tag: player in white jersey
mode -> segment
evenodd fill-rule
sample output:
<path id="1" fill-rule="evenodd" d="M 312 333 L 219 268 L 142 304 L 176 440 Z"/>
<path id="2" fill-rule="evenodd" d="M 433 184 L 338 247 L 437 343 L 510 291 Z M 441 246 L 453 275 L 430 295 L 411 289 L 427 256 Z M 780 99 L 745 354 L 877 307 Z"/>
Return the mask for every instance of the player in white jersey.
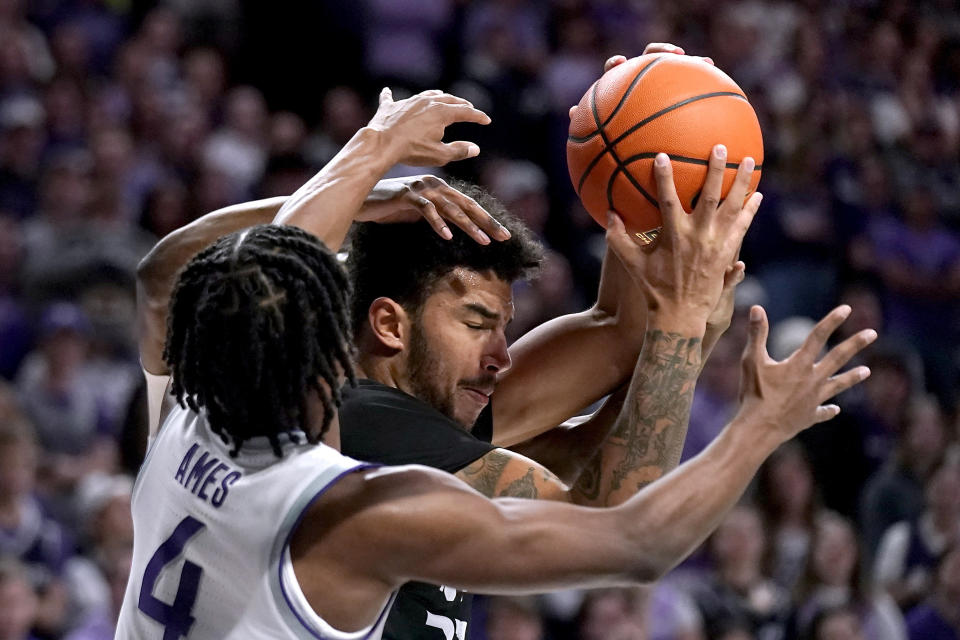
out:
<path id="1" fill-rule="evenodd" d="M 134 493 L 135 557 L 118 627 L 119 638 L 379 638 L 378 627 L 394 590 L 405 581 L 420 580 L 475 592 L 520 593 L 567 587 L 631 584 L 657 579 L 697 546 L 735 503 L 764 459 L 781 443 L 809 425 L 833 417 L 840 409 L 822 403 L 866 377 L 865 367 L 836 373 L 876 336 L 871 330 L 860 332 L 817 359 L 827 339 L 851 311 L 840 306 L 820 322 L 797 353 L 778 363 L 766 354 L 767 318 L 758 306 L 751 310 L 750 340 L 744 354 L 741 407 L 735 418 L 703 453 L 614 509 L 594 509 L 559 503 L 510 499 L 488 500 L 452 476 L 422 467 L 372 468 L 337 454 L 339 389 L 344 377 L 352 379 L 346 280 L 334 257 L 310 231 L 336 250 L 370 188 L 395 162 L 437 164 L 477 154 L 475 145 L 441 142 L 445 126 L 455 121 L 487 122 L 487 117 L 462 100 L 434 91 L 396 103 L 385 93 L 376 116 L 329 165 L 289 199 L 272 224 L 225 236 L 191 260 L 177 279 L 163 359 L 172 372 L 172 392 L 180 406 L 167 408 L 163 426 L 152 442 Z M 737 249 L 734 239 L 748 223 L 759 201 L 734 213 L 726 209 L 687 216 L 676 197 L 669 163 L 656 169 L 665 229 L 654 247 L 640 250 L 614 217 L 607 238 L 619 258 L 638 267 L 634 271 L 670 280 L 670 287 L 703 297 L 704 304 L 715 305 L 723 284 L 675 262 L 675 247 L 698 237 L 692 255 L 730 264 Z"/>

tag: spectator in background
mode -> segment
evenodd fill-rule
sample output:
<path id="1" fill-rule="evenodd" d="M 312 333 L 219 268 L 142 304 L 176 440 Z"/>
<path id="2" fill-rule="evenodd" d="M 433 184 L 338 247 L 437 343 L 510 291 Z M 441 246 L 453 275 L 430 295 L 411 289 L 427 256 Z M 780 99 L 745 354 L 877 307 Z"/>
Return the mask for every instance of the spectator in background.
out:
<path id="1" fill-rule="evenodd" d="M 960 240 L 944 228 L 938 217 L 938 207 L 935 195 L 924 181 L 920 181 L 905 193 L 902 205 L 903 220 L 891 219 L 875 221 L 870 230 L 877 269 L 887 291 L 885 303 L 889 320 L 888 329 L 890 335 L 913 344 L 923 358 L 928 374 L 932 375 L 931 383 L 941 399 L 952 400 L 957 379 L 956 366 L 950 359 L 958 324 L 958 303 L 960 296 Z"/>
<path id="2" fill-rule="evenodd" d="M 901 612 L 891 597 L 883 591 L 875 589 L 863 576 L 864 561 L 852 522 L 829 512 L 818 515 L 809 561 L 797 592 L 798 609 L 796 623 L 799 637 L 816 636 L 816 620 L 826 611 L 843 608 L 854 615 L 862 632 L 864 640 L 906 640 L 906 629 Z"/>
<path id="3" fill-rule="evenodd" d="M 816 518 L 823 512 L 811 468 L 801 445 L 794 443 L 787 443 L 774 452 L 758 472 L 756 483 L 756 499 L 769 539 L 766 558 L 769 574 L 778 585 L 790 593 L 795 589 L 804 572 L 809 556 Z"/>
<path id="4" fill-rule="evenodd" d="M 597 70 L 603 67 L 603 57 L 598 26 L 587 12 L 561 17 L 557 26 L 558 49 L 549 59 L 544 68 L 541 76 L 552 110 L 557 113 L 565 113 L 571 105 L 578 104 L 582 96 L 597 78 Z"/>
<path id="5" fill-rule="evenodd" d="M 206 167 L 227 177 L 230 182 L 231 194 L 239 200 L 250 193 L 263 174 L 267 159 L 268 143 L 268 114 L 265 100 L 259 90 L 248 85 L 230 90 L 226 96 L 224 125 L 213 133 L 207 143 L 204 154 Z"/>
<path id="6" fill-rule="evenodd" d="M 934 590 L 928 601 L 912 610 L 907 617 L 910 640 L 960 640 L 960 566 L 960 545 L 956 547 L 942 558 L 938 568 Z"/>
<path id="7" fill-rule="evenodd" d="M 306 154 L 310 162 L 317 167 L 323 167 L 369 119 L 369 111 L 359 93 L 351 87 L 340 86 L 331 88 L 324 97 L 320 125 L 307 141 Z"/>
<path id="8" fill-rule="evenodd" d="M 92 611 L 66 636 L 64 640 L 112 640 L 116 632 L 116 624 L 129 577 L 132 558 L 132 547 L 117 545 L 102 548 L 96 555 L 97 565 L 107 583 L 109 594 L 109 601 L 106 607 Z"/>
<path id="9" fill-rule="evenodd" d="M 30 632 L 36 620 L 38 605 L 36 597 L 24 566 L 12 557 L 0 554 L 0 640 L 37 640 Z"/>
<path id="10" fill-rule="evenodd" d="M 644 611 L 646 634 L 643 640 L 705 640 L 702 617 L 699 610 L 682 586 L 682 578 L 668 577 L 649 587 L 649 594 Z"/>
<path id="11" fill-rule="evenodd" d="M 530 598 L 495 597 L 488 600 L 486 627 L 486 640 L 544 640 L 543 625 L 539 611 L 534 600 Z"/>
<path id="12" fill-rule="evenodd" d="M 607 589 L 588 592 L 582 603 L 579 615 L 579 633 L 578 640 L 631 640 L 643 638 L 644 632 L 637 605 L 635 591 L 628 589 Z"/>
<path id="13" fill-rule="evenodd" d="M 869 557 L 872 558 L 885 531 L 895 523 L 915 521 L 922 513 L 924 500 L 924 485 L 930 473 L 942 460 L 949 441 L 943 414 L 935 398 L 927 396 L 914 399 L 910 404 L 906 429 L 899 439 L 897 446 L 887 464 L 873 475 L 864 488 L 861 512 L 863 535 Z"/>
<path id="14" fill-rule="evenodd" d="M 739 505 L 729 513 L 709 540 L 709 549 L 714 568 L 712 573 L 690 586 L 690 595 L 700 610 L 708 638 L 754 637 L 758 640 L 779 640 L 784 638 L 792 609 L 789 594 L 763 572 L 763 562 L 767 541 L 760 514 L 753 506 Z"/>
<path id="15" fill-rule="evenodd" d="M 23 289 L 36 299 L 61 291 L 72 283 L 77 273 L 90 262 L 95 239 L 90 237 L 84 218 L 92 200 L 92 165 L 89 154 L 83 150 L 56 154 L 47 164 L 41 181 L 39 210 L 35 216 L 27 222 L 24 228 L 25 261 L 23 267 Z"/>
<path id="16" fill-rule="evenodd" d="M 65 565 L 71 554 L 72 544 L 65 530 L 50 517 L 35 495 L 37 466 L 40 453 L 29 424 L 15 415 L 0 416 L 0 558 L 13 558 L 22 563 L 32 591 L 39 595 L 36 601 L 35 623 L 37 627 L 55 635 L 64 629 L 67 613 L 67 592 L 62 578 Z M 1 608 L 7 598 L 0 598 Z"/>
<path id="17" fill-rule="evenodd" d="M 366 32 L 366 65 L 372 76 L 380 82 L 398 82 L 407 89 L 417 91 L 432 88 L 438 85 L 445 71 L 444 46 L 454 15 L 454 2 L 450 0 L 419 0 L 415 2 L 391 0 L 366 0 L 365 5 L 368 21 Z"/>
<path id="18" fill-rule="evenodd" d="M 804 637 L 810 640 L 869 640 L 863 630 L 862 624 L 858 615 L 851 607 L 845 606 L 822 610 L 815 617 L 811 624 L 809 634 Z"/>
<path id="19" fill-rule="evenodd" d="M 185 184 L 178 179 L 172 177 L 159 181 L 146 195 L 144 205 L 140 216 L 139 225 L 157 239 L 162 238 L 173 231 L 187 224 L 191 218 L 189 202 L 189 191 Z"/>
<path id="20" fill-rule="evenodd" d="M 875 578 L 879 587 L 888 590 L 905 612 L 923 599 L 933 585 L 935 571 L 942 558 L 954 547 L 960 544 L 960 465 L 955 461 L 949 460 L 942 463 L 930 476 L 925 486 L 925 505 L 923 513 L 917 520 L 897 523 L 889 528 L 882 538 L 876 559 Z"/>
<path id="21" fill-rule="evenodd" d="M 133 540 L 133 528 L 130 507 L 132 482 L 127 476 L 110 476 L 95 474 L 85 480 L 78 493 L 84 519 L 81 524 L 82 541 L 85 557 L 74 558 L 69 564 L 66 572 L 73 613 L 71 617 L 77 624 L 70 638 L 77 640 L 109 640 L 113 635 L 129 572 Z"/>
<path id="22" fill-rule="evenodd" d="M 859 487 L 891 457 L 896 442 L 905 428 L 910 400 L 921 383 L 917 380 L 912 352 L 899 345 L 886 343 L 876 345 L 864 356 L 864 363 L 871 368 L 871 376 L 865 381 L 860 398 L 854 397 L 844 405 L 844 411 L 831 428 L 838 431 L 845 429 L 856 436 L 852 443 L 855 447 L 845 453 L 851 482 L 857 483 L 857 496 Z"/>
<path id="23" fill-rule="evenodd" d="M 41 347 L 25 361 L 18 377 L 18 390 L 24 410 L 36 426 L 40 443 L 46 453 L 50 488 L 59 492 L 66 492 L 62 497 L 68 500 L 74 486 L 86 475 L 96 470 L 110 471 L 115 463 L 114 425 L 109 423 L 104 400 L 94 378 L 90 375 L 88 355 L 90 326 L 86 316 L 79 307 L 71 303 L 56 303 L 46 310 L 40 324 Z M 70 517 L 70 505 L 63 505 L 64 516 Z"/>
<path id="24" fill-rule="evenodd" d="M 47 137 L 45 126 L 45 113 L 42 105 L 31 95 L 19 95 L 0 101 L 0 208 L 22 219 L 32 215 L 37 205 L 37 192 L 41 169 L 41 159 Z"/>
<path id="25" fill-rule="evenodd" d="M 33 338 L 33 332 L 29 324 L 27 312 L 20 295 L 20 268 L 23 256 L 23 243 L 21 223 L 15 217 L 0 210 L 0 378 L 11 380 L 30 348 Z"/>
<path id="26" fill-rule="evenodd" d="M 184 88 L 188 99 L 194 103 L 211 118 L 215 118 L 221 105 L 222 99 L 227 87 L 227 80 L 226 63 L 220 52 L 213 48 L 207 47 L 200 47 L 187 52 L 183 59 L 183 76 Z"/>

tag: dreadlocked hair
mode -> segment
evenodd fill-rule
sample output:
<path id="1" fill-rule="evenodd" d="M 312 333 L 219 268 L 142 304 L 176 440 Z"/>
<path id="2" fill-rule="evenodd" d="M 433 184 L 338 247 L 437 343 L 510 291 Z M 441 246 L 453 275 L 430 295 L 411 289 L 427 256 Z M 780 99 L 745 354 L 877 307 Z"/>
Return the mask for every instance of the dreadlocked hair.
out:
<path id="1" fill-rule="evenodd" d="M 164 358 L 172 372 L 172 392 L 179 404 L 196 412 L 205 411 L 211 429 L 232 447 L 229 455 L 236 456 L 245 440 L 266 435 L 277 457 L 282 455 L 280 435 L 299 443 L 298 431 L 310 433 L 307 423 L 307 399 L 315 391 L 322 401 L 324 413 L 320 436 L 326 432 L 341 401 L 340 374 L 345 374 L 351 384 L 355 384 L 349 314 L 350 284 L 335 257 L 316 236 L 292 226 L 262 225 L 224 236 L 194 257 L 181 271 L 171 299 Z"/>
<path id="2" fill-rule="evenodd" d="M 379 297 L 388 297 L 400 304 L 409 312 L 417 312 L 441 279 L 460 266 L 479 272 L 491 271 L 500 279 L 509 283 L 536 275 L 543 258 L 543 248 L 520 218 L 512 214 L 495 198 L 479 186 L 459 180 L 450 180 L 449 184 L 474 200 L 511 232 L 511 238 L 482 246 L 456 226 L 449 225 L 453 238 L 449 240 L 442 239 L 425 220 L 407 224 L 383 224 L 368 222 L 355 224 L 351 232 L 347 267 L 354 290 L 351 313 L 356 338 L 366 324 L 370 304 Z"/>

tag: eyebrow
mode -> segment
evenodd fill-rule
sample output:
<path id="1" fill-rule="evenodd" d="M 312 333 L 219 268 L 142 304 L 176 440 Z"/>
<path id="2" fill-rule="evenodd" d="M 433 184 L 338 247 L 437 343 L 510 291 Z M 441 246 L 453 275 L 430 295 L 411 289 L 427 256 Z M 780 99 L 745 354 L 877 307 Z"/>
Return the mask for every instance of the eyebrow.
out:
<path id="1" fill-rule="evenodd" d="M 476 313 L 487 319 L 496 321 L 500 319 L 500 314 L 487 308 L 481 304 L 473 303 L 466 303 L 463 308 Z"/>
<path id="2" fill-rule="evenodd" d="M 490 309 L 478 303 L 468 303 L 463 306 L 466 310 L 474 312 L 486 319 L 494 321 L 499 321 L 501 318 L 501 314 Z M 512 312 L 510 316 L 507 320 L 507 324 L 509 324 L 515 319 Z"/>

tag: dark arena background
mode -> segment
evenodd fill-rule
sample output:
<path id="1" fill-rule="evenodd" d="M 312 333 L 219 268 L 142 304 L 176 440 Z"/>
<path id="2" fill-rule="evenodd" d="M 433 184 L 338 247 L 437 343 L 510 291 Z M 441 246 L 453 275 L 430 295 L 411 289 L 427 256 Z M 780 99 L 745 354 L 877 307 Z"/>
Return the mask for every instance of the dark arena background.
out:
<path id="1" fill-rule="evenodd" d="M 551 317 L 584 309 L 594 300 L 604 236 L 575 199 L 565 165 L 568 113 L 612 54 L 638 55 L 647 42 L 671 42 L 711 59 L 744 87 L 765 133 L 764 202 L 741 251 L 749 277 L 739 286 L 733 325 L 714 350 L 697 387 L 684 457 L 697 453 L 719 432 L 736 407 L 747 308 L 762 303 L 771 319 L 770 354 L 782 358 L 795 348 L 817 318 L 842 301 L 855 309 L 844 334 L 875 326 L 881 337 L 861 358 L 874 375 L 839 401 L 844 413 L 779 450 L 762 469 L 753 489 L 703 548 L 660 583 L 649 588 L 479 599 L 470 632 L 473 640 L 789 640 L 916 640 L 960 638 L 960 566 L 947 553 L 960 543 L 960 8 L 951 0 L 726 1 L 722 0 L 377 0 L 309 1 L 178 0 L 159 5 L 131 0 L 0 0 L 0 639 L 109 639 L 131 561 L 130 491 L 146 439 L 145 391 L 136 351 L 135 272 L 138 261 L 162 236 L 209 211 L 244 200 L 291 193 L 329 160 L 374 111 L 380 87 L 392 86 L 396 98 L 438 87 L 469 99 L 493 118 L 492 126 L 453 128 L 447 139 L 471 139 L 483 149 L 479 157 L 436 172 L 477 181 L 520 215 L 548 246 L 547 264 L 539 280 L 517 288 L 513 338 Z"/>

